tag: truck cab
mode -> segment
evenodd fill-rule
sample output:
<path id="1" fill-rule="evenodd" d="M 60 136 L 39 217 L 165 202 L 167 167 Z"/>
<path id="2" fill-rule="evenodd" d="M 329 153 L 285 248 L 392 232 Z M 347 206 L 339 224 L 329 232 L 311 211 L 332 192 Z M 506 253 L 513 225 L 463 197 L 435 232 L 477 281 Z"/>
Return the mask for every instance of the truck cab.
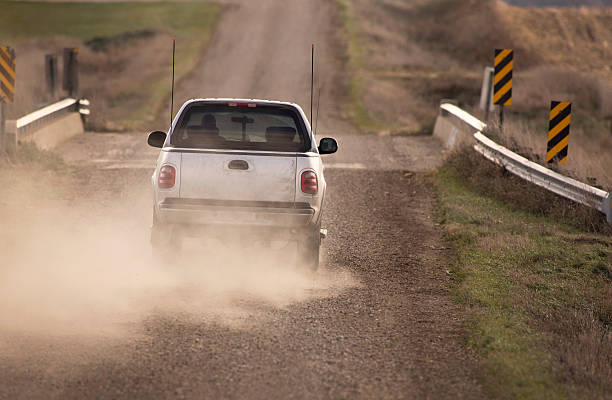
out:
<path id="1" fill-rule="evenodd" d="M 315 270 L 319 264 L 319 248 L 322 234 L 321 221 L 326 188 L 321 155 L 337 152 L 337 144 L 334 139 L 324 138 L 317 144 L 309 123 L 302 109 L 296 104 L 276 101 L 241 99 L 192 99 L 183 104 L 173 121 L 168 133 L 156 131 L 149 134 L 148 144 L 161 149 L 152 178 L 153 196 L 153 221 L 151 241 L 154 248 L 166 250 L 179 247 L 182 235 L 203 235 L 214 236 L 222 240 L 238 234 L 250 234 L 271 239 L 296 240 L 300 261 Z"/>

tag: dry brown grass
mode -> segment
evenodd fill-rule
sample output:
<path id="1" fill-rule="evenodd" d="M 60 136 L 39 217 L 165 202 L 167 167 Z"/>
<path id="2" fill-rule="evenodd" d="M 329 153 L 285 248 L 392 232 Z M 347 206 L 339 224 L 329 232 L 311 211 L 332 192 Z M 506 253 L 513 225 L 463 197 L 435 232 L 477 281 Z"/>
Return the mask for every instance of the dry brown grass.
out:
<path id="1" fill-rule="evenodd" d="M 8 107 L 8 118 L 17 118 L 68 94 L 61 89 L 62 77 L 62 48 L 75 47 L 79 49 L 79 95 L 91 99 L 91 115 L 88 120 L 89 129 L 103 130 L 152 129 L 153 121 L 169 97 L 172 53 L 172 38 L 177 38 L 176 67 L 177 83 L 193 70 L 210 38 L 223 5 L 203 2 L 153 3 L 108 2 L 70 3 L 52 3 L 8 2 L 0 15 L 0 33 L 17 52 L 16 101 Z M 59 88 L 53 97 L 45 91 L 44 54 L 53 53 L 58 55 Z"/>
<path id="2" fill-rule="evenodd" d="M 406 9 L 410 24 L 409 30 L 419 42 L 469 66 L 482 66 L 492 64 L 493 48 L 513 48 L 515 52 L 515 68 L 524 70 L 540 66 L 567 68 L 610 80 L 612 76 L 612 70 L 609 61 L 612 54 L 612 10 L 608 8 L 522 8 L 510 6 L 500 1 L 459 0 L 410 1 L 413 6 Z M 387 0 L 387 3 L 409 3 L 396 0 Z"/>
<path id="3" fill-rule="evenodd" d="M 79 47 L 79 94 L 91 101 L 91 115 L 88 120 L 88 128 L 95 130 L 122 130 L 135 127 L 132 120 L 133 113 L 146 104 L 151 93 L 148 83 L 157 81 L 160 75 L 165 75 L 170 67 L 168 60 L 168 43 L 172 43 L 170 35 L 158 32 L 151 37 L 133 40 L 120 44 L 112 44 L 104 51 L 94 51 L 77 40 L 63 37 L 30 40 L 21 44 L 19 48 L 19 84 L 15 104 L 10 107 L 9 117 L 14 118 L 22 116 L 43 105 L 67 95 L 61 88 L 61 82 L 54 99 L 46 90 L 44 80 L 44 66 L 42 61 L 46 53 L 58 53 L 59 72 L 63 71 L 61 55 L 64 47 Z M 158 110 L 154 107 L 151 114 Z"/>
<path id="4" fill-rule="evenodd" d="M 526 67 L 536 65 L 541 58 L 538 52 L 531 51 L 530 42 L 526 41 L 516 33 L 523 28 L 523 24 L 516 21 L 515 9 L 497 1 L 462 0 L 436 0 L 419 2 L 412 13 L 411 23 L 411 32 L 420 44 L 425 44 L 436 51 L 451 57 L 466 66 L 483 66 L 492 63 L 493 52 L 494 48 L 513 48 L 515 52 L 515 58 L 521 60 L 520 65 Z"/>
<path id="5" fill-rule="evenodd" d="M 447 162 L 456 172 L 458 176 L 465 180 L 473 187 L 482 192 L 493 196 L 503 201 L 517 206 L 522 209 L 538 215 L 544 215 L 560 221 L 566 221 L 579 228 L 589 232 L 595 232 L 607 234 L 612 234 L 612 227 L 606 221 L 605 216 L 598 211 L 565 199 L 515 176 L 504 169 L 490 162 L 471 150 L 467 149 L 453 153 Z"/>
<path id="6" fill-rule="evenodd" d="M 567 385 L 571 398 L 598 398 L 612 383 L 612 333 L 609 328 L 612 321 L 612 302 L 609 271 L 600 279 L 590 280 L 575 279 L 571 282 L 561 280 L 553 274 L 542 274 L 541 271 L 531 274 L 523 270 L 511 274 L 511 279 L 519 284 L 513 300 L 514 306 L 525 310 L 531 319 L 531 326 L 534 331 L 544 332 L 547 338 L 546 344 L 551 355 L 551 365 L 558 380 Z M 544 260 L 532 259 L 531 264 L 542 264 Z M 542 301 L 543 294 L 552 297 L 547 301 Z M 562 287 L 564 295 L 556 293 Z M 531 241 L 526 237 L 522 245 Z M 597 287 L 587 287 L 593 284 Z M 563 268 L 560 262 L 559 269 Z M 567 296 L 576 300 L 565 298 Z"/>
<path id="7" fill-rule="evenodd" d="M 609 326 L 609 319 L 607 325 L 603 324 L 598 315 L 590 311 L 580 312 L 574 311 L 558 315 L 549 327 L 550 331 L 556 333 L 553 344 L 560 350 L 557 357 L 558 373 L 568 381 L 577 381 L 586 386 L 603 386 L 607 383 L 612 382 L 612 337 Z"/>
<path id="8" fill-rule="evenodd" d="M 576 112 L 587 114 L 595 118 L 606 119 L 612 118 L 612 87 L 602 78 L 589 74 L 558 67 L 541 66 L 525 71 L 520 71 L 514 80 L 514 96 L 512 110 L 516 112 L 528 113 L 534 110 L 545 109 L 549 106 L 551 99 L 557 100 L 572 101 L 577 107 Z"/>
<path id="9" fill-rule="evenodd" d="M 612 163 L 612 153 L 603 150 L 612 148 L 612 135 L 599 135 L 589 129 L 589 124 L 572 123 L 570 137 L 568 158 L 566 164 L 546 164 L 545 159 L 548 127 L 547 122 L 548 109 L 540 111 L 541 121 L 534 122 L 513 117 L 507 118 L 502 132 L 497 123 L 490 123 L 486 134 L 504 146 L 546 167 L 581 181 L 608 191 L 612 191 L 612 171 L 610 167 Z M 580 114 L 573 112 L 572 119 L 578 119 Z"/>
<path id="10" fill-rule="evenodd" d="M 152 95 L 154 91 L 153 85 L 163 76 L 167 76 L 170 69 L 168 44 L 171 43 L 171 35 L 164 33 L 157 33 L 149 38 L 134 40 L 125 45 L 111 44 L 106 51 L 95 52 L 88 48 L 81 54 L 81 73 L 83 77 L 82 90 L 84 96 L 90 98 L 95 107 L 90 120 L 91 128 L 98 130 L 122 130 L 136 127 L 134 121 L 140 122 L 139 126 L 146 125 L 146 121 L 152 121 L 159 110 L 160 104 L 156 103 L 151 104 L 148 100 Z M 143 116 L 137 114 L 143 105 L 148 105 L 152 108 Z"/>
<path id="11" fill-rule="evenodd" d="M 451 56 L 438 52 L 436 48 L 422 45 L 415 40 L 413 29 L 415 5 L 409 2 L 388 0 L 374 3 L 366 0 L 353 0 L 358 29 L 357 40 L 363 49 L 363 65 L 358 78 L 363 82 L 362 101 L 371 114 L 382 125 L 380 129 L 402 134 L 409 133 L 431 133 L 440 98 L 457 98 L 468 103 L 478 92 L 479 88 L 480 72 L 466 70 Z"/>
<path id="12" fill-rule="evenodd" d="M 572 132 L 568 164 L 562 170 L 582 180 L 612 189 L 611 157 L 605 149 L 612 148 L 612 31 L 612 9 L 593 8 L 535 9 L 512 7 L 500 1 L 458 0 L 383 0 L 379 1 L 353 0 L 359 31 L 359 41 L 364 49 L 364 81 L 363 102 L 376 118 L 384 124 L 392 126 L 391 131 L 417 133 L 428 131 L 436 117 L 439 100 L 445 98 L 456 99 L 460 106 L 470 108 L 478 104 L 483 67 L 492 64 L 494 48 L 513 48 L 515 52 L 515 68 L 512 106 L 506 109 L 509 140 L 533 155 L 544 156 L 550 100 L 573 101 Z"/>
<path id="13" fill-rule="evenodd" d="M 551 100 L 572 101 L 571 132 L 567 164 L 554 167 L 565 174 L 612 191 L 612 154 L 605 150 L 612 148 L 612 87 L 608 85 L 600 78 L 590 75 L 557 68 L 542 67 L 533 69 L 517 76 L 515 104 L 509 116 L 503 134 L 496 134 L 504 143 L 514 149 L 519 149 L 531 159 L 544 164 L 548 127 L 549 104 Z"/>

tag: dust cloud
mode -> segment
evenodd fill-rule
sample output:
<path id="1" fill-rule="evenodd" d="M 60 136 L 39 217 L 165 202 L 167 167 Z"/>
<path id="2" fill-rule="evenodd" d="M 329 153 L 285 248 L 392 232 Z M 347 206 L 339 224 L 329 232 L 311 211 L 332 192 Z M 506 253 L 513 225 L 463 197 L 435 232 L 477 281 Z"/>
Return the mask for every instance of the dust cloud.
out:
<path id="1" fill-rule="evenodd" d="M 13 212 L 8 220 L 11 228 L 2 230 L 11 240 L 0 246 L 0 336 L 25 333 L 51 335 L 125 335 L 139 330 L 144 320 L 155 315 L 187 315 L 200 321 L 224 324 L 239 328 L 247 320 L 251 322 L 270 307 L 283 308 L 300 301 L 331 296 L 358 284 L 348 271 L 324 268 L 315 273 L 296 266 L 294 246 L 272 242 L 271 247 L 263 248 L 257 243 L 251 246 L 226 245 L 218 240 L 186 239 L 180 253 L 168 260 L 154 259 L 149 243 L 149 230 L 142 212 L 115 205 L 120 211 L 107 209 L 103 212 L 78 211 L 73 208 L 47 204 L 43 201 L 34 207 L 27 207 L 21 215 Z"/>

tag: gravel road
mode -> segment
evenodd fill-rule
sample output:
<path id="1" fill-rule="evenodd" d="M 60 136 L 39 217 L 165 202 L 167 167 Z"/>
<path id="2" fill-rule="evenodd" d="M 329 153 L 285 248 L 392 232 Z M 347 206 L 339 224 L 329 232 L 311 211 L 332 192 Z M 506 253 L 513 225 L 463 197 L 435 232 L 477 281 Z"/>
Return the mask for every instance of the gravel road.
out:
<path id="1" fill-rule="evenodd" d="M 213 246 L 188 248 L 189 254 L 172 265 L 162 265 L 148 255 L 147 234 L 150 217 L 149 180 L 157 152 L 145 146 L 145 134 L 88 134 L 70 141 L 59 151 L 72 166 L 58 203 L 33 199 L 41 210 L 35 215 L 24 208 L 20 216 L 21 224 L 34 227 L 22 234 L 29 246 L 14 246 L 14 260 L 0 285 L 0 398 L 238 398 L 242 399 L 337 398 L 484 398 L 474 373 L 478 361 L 466 349 L 463 313 L 449 296 L 451 254 L 432 218 L 434 199 L 426 172 L 439 163 L 439 145 L 432 137 L 383 137 L 355 135 L 343 112 L 343 83 L 341 42 L 336 31 L 333 2 L 324 1 L 246 1 L 228 3 L 213 42 L 193 75 L 179 84 L 177 98 L 219 96 L 287 99 L 308 105 L 310 43 L 317 43 L 321 71 L 325 72 L 320 133 L 339 138 L 340 152 L 325 158 L 328 195 L 323 224 L 330 231 L 323 248 L 323 267 L 315 275 L 288 266 L 281 248 L 276 259 L 266 259 L 252 249 L 240 254 Z M 46 272 L 37 280 L 11 271 L 42 271 Z M 40 233 L 40 221 L 59 226 Z M 11 297 L 1 295 L 17 283 L 21 284 Z"/>

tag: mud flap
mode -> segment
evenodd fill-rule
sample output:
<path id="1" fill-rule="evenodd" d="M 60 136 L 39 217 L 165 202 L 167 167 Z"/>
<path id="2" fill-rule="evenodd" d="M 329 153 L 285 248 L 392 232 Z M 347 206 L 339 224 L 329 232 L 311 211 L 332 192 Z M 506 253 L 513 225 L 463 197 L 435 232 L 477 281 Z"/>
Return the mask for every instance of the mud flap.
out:
<path id="1" fill-rule="evenodd" d="M 320 228 L 312 233 L 312 231 L 300 236 L 297 243 L 298 251 L 298 263 L 300 263 L 312 271 L 316 271 L 319 267 L 320 247 L 321 243 Z"/>

